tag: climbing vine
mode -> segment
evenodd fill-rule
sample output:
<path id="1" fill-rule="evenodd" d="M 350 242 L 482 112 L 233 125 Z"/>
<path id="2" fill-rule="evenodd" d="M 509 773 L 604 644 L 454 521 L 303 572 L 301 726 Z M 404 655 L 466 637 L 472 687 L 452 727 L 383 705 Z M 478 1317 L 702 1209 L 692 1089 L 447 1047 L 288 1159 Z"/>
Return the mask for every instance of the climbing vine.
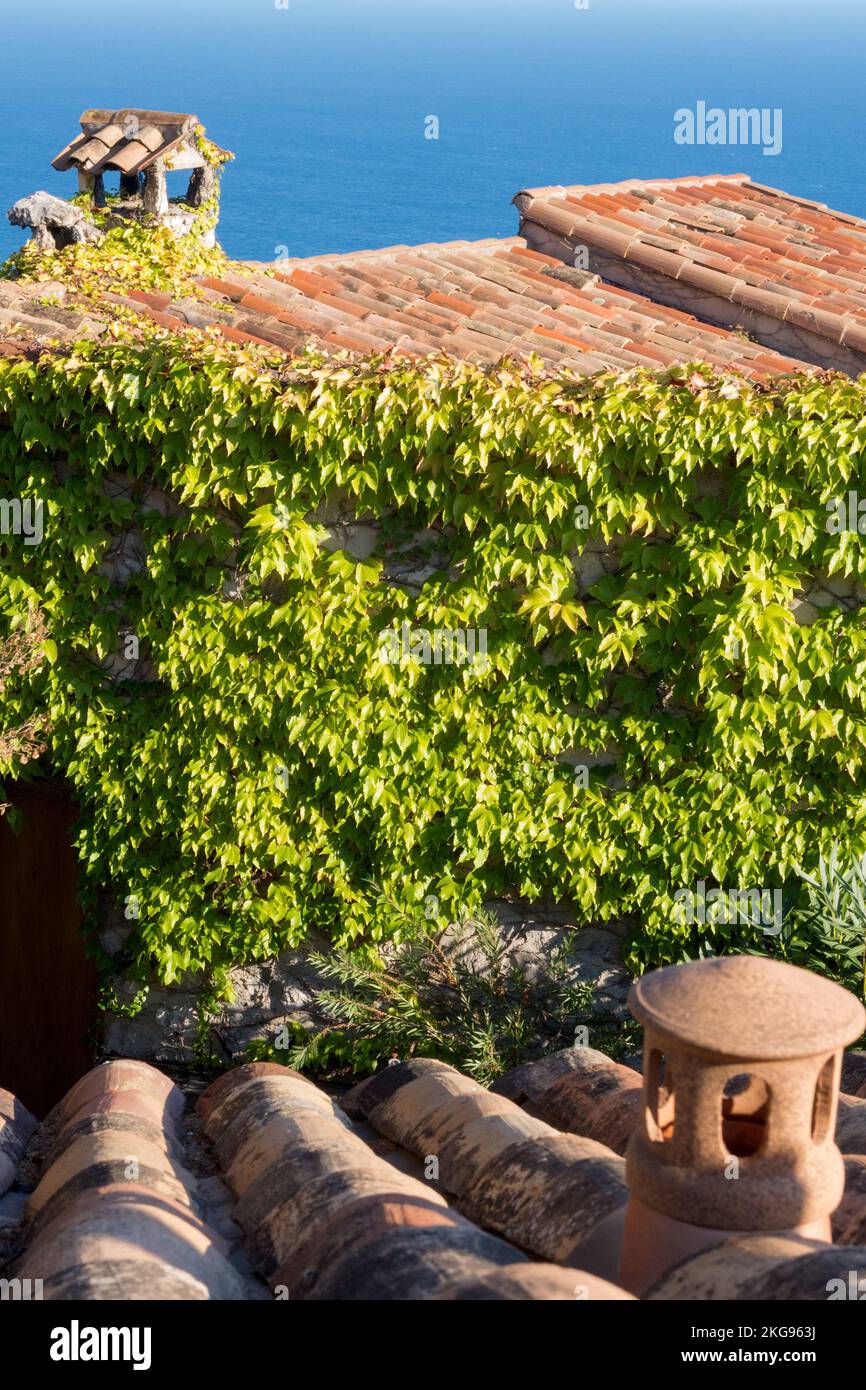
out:
<path id="1" fill-rule="evenodd" d="M 214 142 L 208 139 L 203 126 L 197 125 L 195 129 L 193 140 L 194 146 L 210 166 L 214 168 L 221 168 L 225 163 L 234 160 L 235 156 L 233 152 L 223 149 Z"/>
<path id="2" fill-rule="evenodd" d="M 672 913 L 676 889 L 695 882 L 775 885 L 837 837 L 866 850 L 866 638 L 860 611 L 826 607 L 808 627 L 796 623 L 790 601 L 818 573 L 866 584 L 860 533 L 827 529 L 828 503 L 866 486 L 864 386 L 830 376 L 767 389 L 693 368 L 655 375 L 560 380 L 531 367 L 304 360 L 290 368 L 267 352 L 157 332 L 28 360 L 0 359 L 0 492 L 45 501 L 42 543 L 0 534 L 0 633 L 33 608 L 45 614 L 57 655 L 6 684 L 2 724 L 10 728 L 40 714 L 50 726 L 50 763 L 69 777 L 81 807 L 76 839 L 92 922 L 100 888 L 129 905 L 136 953 L 169 982 L 189 970 L 263 958 L 317 930 L 342 943 L 379 940 L 389 927 L 378 906 L 383 893 L 438 925 L 494 894 L 573 900 L 585 921 L 633 913 L 632 959 L 675 960 L 695 945 Z M 485 632 L 485 662 L 428 663 L 422 653 L 383 661 L 381 633 L 405 630 Z M 616 544 L 616 569 L 579 588 L 575 558 L 596 544 Z M 334 521 L 337 511 L 374 530 L 362 559 Z M 132 679 L 121 661 L 131 634 L 141 661 Z M 423 569 L 426 583 L 404 581 L 405 564 Z M 604 750 L 616 763 L 591 766 Z"/>
<path id="3" fill-rule="evenodd" d="M 168 227 L 155 227 L 131 221 L 120 224 L 110 222 L 110 198 L 107 212 L 90 211 L 91 220 L 105 233 L 100 242 L 82 242 L 58 249 L 42 250 L 31 240 L 0 266 L 0 279 L 33 282 L 37 291 L 40 283 L 62 285 L 75 296 L 71 301 L 85 308 L 90 304 L 99 306 L 104 315 L 106 293 L 124 293 L 131 289 L 164 291 L 178 297 L 192 292 L 196 276 L 223 274 L 228 260 L 219 246 L 205 247 L 200 237 L 216 225 L 218 200 L 212 199 L 202 208 L 189 208 L 179 202 L 175 207 L 196 214 L 190 234 L 178 238 Z"/>

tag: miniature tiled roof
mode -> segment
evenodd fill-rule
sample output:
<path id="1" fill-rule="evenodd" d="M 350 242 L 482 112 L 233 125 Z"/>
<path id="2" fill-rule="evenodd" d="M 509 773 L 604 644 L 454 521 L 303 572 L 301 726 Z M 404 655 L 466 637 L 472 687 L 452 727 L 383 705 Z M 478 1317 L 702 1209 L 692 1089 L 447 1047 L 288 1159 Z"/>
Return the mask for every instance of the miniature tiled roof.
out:
<path id="1" fill-rule="evenodd" d="M 89 175 L 101 174 L 108 169 L 115 169 L 126 175 L 136 175 L 158 159 L 164 159 L 188 143 L 199 125 L 198 118 L 194 114 L 125 108 L 120 110 L 90 109 L 83 112 L 80 121 L 82 133 L 74 138 L 52 161 L 53 167 L 60 171 L 76 168 Z M 203 158 L 194 162 L 203 163 Z"/>
<path id="2" fill-rule="evenodd" d="M 856 351 L 866 351 L 866 221 L 755 182 L 743 173 L 674 179 L 628 180 L 620 183 L 523 189 L 514 199 L 524 219 L 641 268 L 811 332 Z"/>
<path id="3" fill-rule="evenodd" d="M 585 1116 L 593 1117 L 603 1090 L 609 1101 L 634 1095 L 640 1078 L 588 1049 L 571 1050 L 515 1070 L 492 1092 L 442 1062 L 419 1059 L 387 1066 L 338 1101 L 295 1071 L 272 1063 L 254 1063 L 227 1072 L 209 1086 L 192 1112 L 179 1088 L 159 1070 L 139 1061 L 109 1061 L 84 1076 L 40 1126 L 8 1093 L 0 1093 L 0 1277 L 42 1281 L 45 1300 L 157 1298 L 175 1300 L 227 1299 L 628 1300 L 612 1275 L 627 1197 L 623 1160 L 599 1139 L 558 1129 L 551 1094 L 568 1077 L 575 1091 L 585 1082 Z M 673 1268 L 645 1295 L 649 1298 L 825 1298 L 828 1278 L 866 1275 L 866 1155 L 847 1158 L 848 1186 L 834 1221 L 835 1246 L 772 1233 L 733 1237 Z M 848 1108 L 866 1107 L 866 1100 L 848 1097 Z"/>

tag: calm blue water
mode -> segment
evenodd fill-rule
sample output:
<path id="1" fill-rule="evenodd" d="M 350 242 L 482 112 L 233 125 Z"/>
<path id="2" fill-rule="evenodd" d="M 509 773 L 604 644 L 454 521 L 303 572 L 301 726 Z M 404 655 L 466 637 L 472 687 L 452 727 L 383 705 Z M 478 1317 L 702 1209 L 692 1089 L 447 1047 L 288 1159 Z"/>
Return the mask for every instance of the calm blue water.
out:
<path id="1" fill-rule="evenodd" d="M 74 191 L 74 176 L 51 171 L 50 159 L 73 134 L 85 106 L 144 106 L 196 111 L 212 137 L 238 154 L 225 176 L 221 241 L 234 256 L 269 259 L 283 246 L 291 256 L 417 241 L 509 234 L 517 229 L 511 198 L 521 186 L 742 170 L 761 180 L 866 216 L 863 77 L 866 54 L 866 4 L 854 0 L 590 0 L 586 12 L 567 0 L 292 0 L 286 10 L 261 0 L 0 0 L 0 36 L 4 51 L 0 92 L 0 210 L 37 187 L 64 194 Z M 753 147 L 685 147 L 673 143 L 673 111 L 702 99 L 715 106 L 782 107 L 783 153 L 772 159 Z M 2 219 L 0 253 L 8 254 L 22 238 Z M 432 114 L 440 121 L 440 140 L 424 140 L 424 121 Z"/>

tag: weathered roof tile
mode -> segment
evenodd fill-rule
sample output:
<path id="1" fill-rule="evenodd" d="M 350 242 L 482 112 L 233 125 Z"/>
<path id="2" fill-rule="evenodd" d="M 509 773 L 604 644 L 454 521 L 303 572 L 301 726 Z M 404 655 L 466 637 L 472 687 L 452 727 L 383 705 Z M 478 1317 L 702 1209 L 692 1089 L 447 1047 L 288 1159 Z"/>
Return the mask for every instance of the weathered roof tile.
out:
<path id="1" fill-rule="evenodd" d="M 515 199 L 526 227 L 531 225 L 627 262 L 784 321 L 840 344 L 842 328 L 837 305 L 853 289 L 866 289 L 866 221 L 750 181 L 745 175 L 663 181 L 627 181 L 621 185 L 580 186 L 523 190 Z M 812 297 L 811 314 L 795 317 L 774 287 L 785 285 Z M 866 326 L 866 306 L 853 302 L 849 312 Z M 630 193 L 640 199 L 643 214 L 625 210 Z M 758 275 L 756 294 L 742 281 Z"/>

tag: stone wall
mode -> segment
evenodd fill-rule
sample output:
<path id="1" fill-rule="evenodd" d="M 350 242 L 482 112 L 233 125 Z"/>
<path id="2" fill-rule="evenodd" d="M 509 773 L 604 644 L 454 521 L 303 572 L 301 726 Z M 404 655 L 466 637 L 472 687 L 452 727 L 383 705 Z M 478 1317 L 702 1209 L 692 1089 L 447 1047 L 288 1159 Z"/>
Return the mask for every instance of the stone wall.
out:
<path id="1" fill-rule="evenodd" d="M 242 1060 L 250 1042 L 275 1039 L 282 1023 L 294 1022 L 315 1031 L 325 1023 L 315 1006 L 315 992 L 322 982 L 302 951 L 286 951 L 277 958 L 231 971 L 230 981 L 235 1000 L 211 1016 L 207 1046 L 226 1062 Z M 575 979 L 595 981 L 598 986 L 590 1014 L 621 1016 L 629 983 L 620 963 L 619 943 L 624 929 L 582 926 L 567 908 L 551 905 L 540 911 L 504 901 L 489 905 L 499 918 L 509 951 L 534 978 L 543 974 L 545 956 L 567 937 L 573 940 Z M 132 1016 L 108 1015 L 104 1039 L 104 1053 L 176 1065 L 195 1064 L 205 980 L 194 977 L 167 987 L 150 980 L 143 1006 Z M 381 524 L 375 519 L 355 515 L 350 498 L 336 496 L 308 519 L 323 526 L 322 545 L 327 550 L 343 549 L 357 559 L 366 559 L 378 546 L 384 560 L 383 581 L 417 593 L 432 575 L 449 571 L 451 546 L 448 530 L 429 528 L 381 548 Z M 130 577 L 146 565 L 146 550 L 140 530 L 132 528 L 112 541 L 99 568 L 117 590 L 120 608 L 124 588 Z M 596 537 L 572 556 L 580 593 L 618 568 L 618 542 L 607 543 Z M 106 493 L 135 499 L 142 513 L 175 514 L 182 510 L 170 496 L 116 471 L 105 478 Z M 121 624 L 119 647 L 101 663 L 114 681 L 156 680 L 155 666 L 146 654 L 126 657 L 124 640 L 135 633 Z M 135 924 L 125 920 L 120 899 L 106 893 L 100 944 L 108 954 L 122 960 L 125 944 Z M 120 1004 L 129 1008 L 142 989 L 141 981 L 120 974 L 112 981 Z M 576 750 L 563 760 L 589 767 L 615 763 L 615 754 Z M 228 571 L 223 591 L 227 602 L 235 596 L 236 575 Z M 325 941 L 311 941 L 310 948 L 328 949 Z"/>
<path id="2" fill-rule="evenodd" d="M 500 900 L 486 905 L 497 916 L 508 956 L 523 968 L 528 979 L 542 983 L 549 954 L 565 941 L 569 943 L 574 980 L 596 986 L 591 1003 L 578 1021 L 587 1027 L 591 1046 L 594 1025 L 623 1019 L 630 980 L 621 963 L 621 943 L 627 927 L 623 924 L 581 927 L 573 911 L 552 905 L 536 912 L 519 903 Z M 235 999 L 210 1016 L 208 1046 L 225 1063 L 242 1060 L 250 1043 L 259 1040 L 274 1042 L 282 1025 L 293 1022 L 315 1033 L 326 1024 L 316 1006 L 315 993 L 325 982 L 306 958 L 306 951 L 294 950 L 263 962 L 234 969 L 229 976 Z M 204 980 L 195 976 L 175 986 L 162 986 L 152 981 L 142 1009 L 132 1018 L 109 1014 L 104 1037 L 105 1056 L 137 1058 L 170 1065 L 194 1065 L 198 1059 L 196 1045 Z M 121 953 L 129 928 L 118 911 L 102 935 L 102 944 L 109 954 Z M 114 982 L 120 1003 L 130 1005 L 142 986 L 120 974 Z M 327 949 L 324 942 L 312 941 L 308 949 Z"/>

